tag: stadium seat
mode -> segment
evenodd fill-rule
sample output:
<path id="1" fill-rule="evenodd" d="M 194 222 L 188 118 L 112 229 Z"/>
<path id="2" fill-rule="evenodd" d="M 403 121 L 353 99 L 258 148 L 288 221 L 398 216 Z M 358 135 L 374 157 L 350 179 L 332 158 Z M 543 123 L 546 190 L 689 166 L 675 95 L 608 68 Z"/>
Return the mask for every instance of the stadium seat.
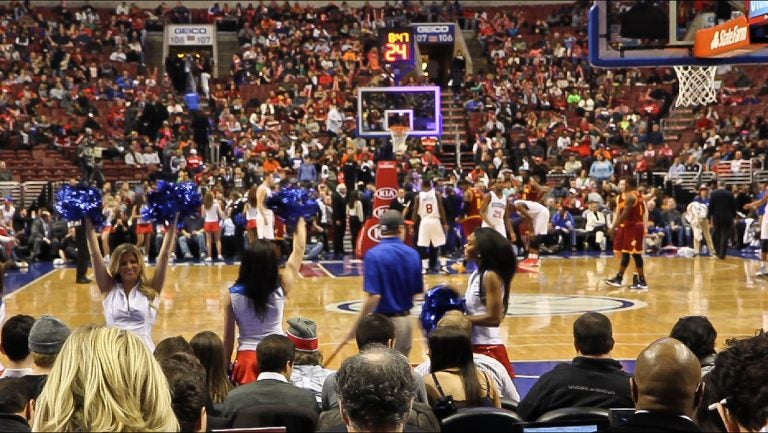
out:
<path id="1" fill-rule="evenodd" d="M 545 413 L 538 418 L 536 422 L 570 421 L 595 421 L 608 424 L 610 421 L 610 413 L 608 409 L 592 407 L 576 407 L 574 408 L 564 408 L 552 410 Z"/>
<path id="2" fill-rule="evenodd" d="M 459 409 L 456 413 L 442 420 L 442 432 L 447 433 L 470 432 L 480 431 L 489 432 L 517 432 L 522 431 L 522 418 L 514 412 L 504 409 L 481 407 Z"/>
<path id="3" fill-rule="evenodd" d="M 513 412 L 517 412 L 518 402 L 514 401 L 510 399 L 505 398 L 501 398 L 501 405 L 503 409 L 509 410 Z"/>
<path id="4" fill-rule="evenodd" d="M 285 427 L 287 432 L 314 432 L 317 424 L 318 415 L 312 411 L 307 409 L 293 406 L 283 405 L 259 405 L 238 411 L 233 417 L 232 428 L 276 427 Z"/>

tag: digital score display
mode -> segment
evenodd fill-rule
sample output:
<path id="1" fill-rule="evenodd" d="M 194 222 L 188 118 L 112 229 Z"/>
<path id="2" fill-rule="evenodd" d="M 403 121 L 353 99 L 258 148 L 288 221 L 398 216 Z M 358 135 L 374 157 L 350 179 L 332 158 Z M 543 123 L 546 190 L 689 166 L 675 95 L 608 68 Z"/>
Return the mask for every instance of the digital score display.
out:
<path id="1" fill-rule="evenodd" d="M 414 37 L 412 28 L 388 28 L 379 30 L 379 42 L 382 62 L 389 64 L 402 63 L 412 63 L 414 59 Z"/>

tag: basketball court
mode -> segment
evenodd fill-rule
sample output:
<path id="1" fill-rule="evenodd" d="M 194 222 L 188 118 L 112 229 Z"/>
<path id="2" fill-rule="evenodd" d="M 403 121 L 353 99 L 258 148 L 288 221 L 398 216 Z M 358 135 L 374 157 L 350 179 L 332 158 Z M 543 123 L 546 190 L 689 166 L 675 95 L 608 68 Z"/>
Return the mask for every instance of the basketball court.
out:
<path id="1" fill-rule="evenodd" d="M 755 262 L 734 256 L 723 261 L 706 258 L 649 257 L 646 263 L 650 291 L 644 292 L 613 288 L 602 283 L 603 279 L 615 272 L 615 258 L 579 255 L 570 257 L 544 257 L 540 273 L 519 272 L 514 279 L 508 314 L 501 328 L 510 356 L 519 376 L 515 383 L 525 392 L 540 374 L 550 369 L 553 361 L 570 359 L 575 355 L 572 338 L 572 322 L 580 314 L 587 311 L 599 311 L 609 316 L 613 322 L 616 348 L 613 354 L 618 359 L 633 360 L 648 343 L 669 333 L 674 323 L 682 316 L 707 315 L 718 330 L 717 345 L 722 348 L 727 338 L 753 335 L 757 328 L 768 328 L 768 279 L 753 279 Z M 238 267 L 234 264 L 179 263 L 169 268 L 165 288 L 161 295 L 160 310 L 153 334 L 155 341 L 171 336 L 181 335 L 188 339 L 199 331 L 210 330 L 224 335 L 224 307 L 229 288 L 236 278 Z M 321 349 L 327 358 L 332 353 L 352 325 L 361 305 L 362 292 L 361 263 L 352 259 L 344 261 L 304 262 L 299 281 L 286 304 L 285 317 L 302 316 L 317 321 Z M 28 272 L 10 271 L 6 279 L 8 316 L 23 313 L 39 317 L 44 314 L 54 315 L 72 326 L 104 322 L 101 299 L 95 284 L 76 286 L 74 268 L 52 268 L 49 264 L 34 263 Z M 427 289 L 443 282 L 463 291 L 466 287 L 468 274 L 426 275 L 425 282 Z M 415 336 L 410 361 L 417 364 L 426 358 L 424 337 L 419 333 Z M 357 351 L 351 342 L 330 365 L 336 369 L 341 360 Z M 418 306 L 412 312 L 413 320 L 417 322 Z"/>

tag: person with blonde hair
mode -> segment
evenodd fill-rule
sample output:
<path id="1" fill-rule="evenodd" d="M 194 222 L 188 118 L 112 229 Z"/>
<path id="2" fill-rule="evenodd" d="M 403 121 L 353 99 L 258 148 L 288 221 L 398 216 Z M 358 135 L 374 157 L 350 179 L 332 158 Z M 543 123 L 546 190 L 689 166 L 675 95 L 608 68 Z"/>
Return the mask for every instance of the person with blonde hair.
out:
<path id="1" fill-rule="evenodd" d="M 172 408 L 170 388 L 161 368 L 140 338 L 130 332 L 114 328 L 101 326 L 85 326 L 75 330 L 65 342 L 49 376 L 45 388 L 35 404 L 32 430 L 38 432 L 107 431 L 115 432 L 164 431 L 179 431 L 179 425 Z"/>
<path id="2" fill-rule="evenodd" d="M 95 229 L 90 218 L 86 218 L 86 232 L 97 286 L 103 297 L 103 306 L 107 325 L 130 331 L 139 336 L 153 352 L 155 346 L 152 339 L 152 329 L 157 317 L 159 299 L 165 280 L 170 257 L 175 245 L 178 215 L 170 225 L 156 260 L 155 272 L 151 279 L 146 274 L 144 257 L 141 251 L 136 245 L 125 243 L 116 247 L 112 254 L 112 259 L 108 268 L 101 254 Z"/>
<path id="3" fill-rule="evenodd" d="M 213 251 L 212 246 L 215 245 L 219 261 L 223 261 L 221 246 L 221 228 L 220 221 L 224 219 L 225 215 L 218 201 L 215 198 L 213 191 L 207 191 L 204 197 L 201 214 L 204 218 L 204 229 L 208 254 L 204 261 L 213 261 Z"/>

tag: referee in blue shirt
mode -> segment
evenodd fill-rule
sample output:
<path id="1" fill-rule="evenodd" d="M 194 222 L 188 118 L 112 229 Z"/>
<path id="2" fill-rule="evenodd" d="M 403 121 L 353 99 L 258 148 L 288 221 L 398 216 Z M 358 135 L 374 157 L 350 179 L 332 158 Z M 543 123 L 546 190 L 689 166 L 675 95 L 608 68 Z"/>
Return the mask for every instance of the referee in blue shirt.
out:
<path id="1" fill-rule="evenodd" d="M 424 284 L 421 269 L 421 260 L 417 251 L 403 242 L 405 234 L 405 224 L 401 213 L 394 210 L 387 210 L 379 221 L 382 238 L 380 244 L 370 249 L 364 256 L 364 290 L 367 295 L 362 308 L 360 316 L 345 341 L 353 340 L 359 322 L 364 317 L 372 313 L 379 313 L 390 318 L 395 326 L 395 348 L 407 357 L 411 349 L 412 339 L 413 319 L 410 315 L 410 311 L 413 307 L 413 297 L 423 292 Z"/>

